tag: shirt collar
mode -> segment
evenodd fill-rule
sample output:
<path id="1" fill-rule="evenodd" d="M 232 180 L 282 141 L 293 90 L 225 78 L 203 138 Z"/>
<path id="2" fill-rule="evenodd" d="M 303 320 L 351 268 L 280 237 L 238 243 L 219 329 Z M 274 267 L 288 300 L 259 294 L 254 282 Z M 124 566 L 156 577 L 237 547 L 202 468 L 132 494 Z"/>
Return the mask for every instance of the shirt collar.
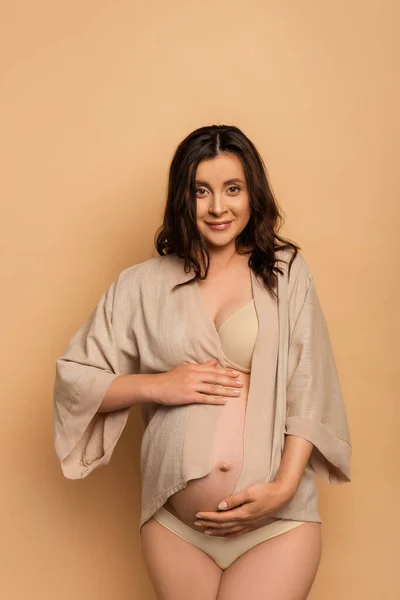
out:
<path id="1" fill-rule="evenodd" d="M 167 255 L 171 265 L 171 273 L 172 289 L 176 286 L 190 281 L 196 277 L 196 273 L 192 264 L 190 264 L 190 268 L 188 272 L 185 272 L 184 267 L 184 259 L 179 257 L 175 254 Z"/>
<path id="2" fill-rule="evenodd" d="M 190 262 L 190 267 L 189 272 L 185 272 L 184 267 L 184 259 L 179 257 L 176 254 L 172 253 L 163 257 L 170 260 L 171 268 L 171 273 L 172 289 L 179 285 L 190 281 L 196 277 L 193 265 Z M 289 255 L 287 250 L 277 250 L 276 253 L 277 257 Z"/>

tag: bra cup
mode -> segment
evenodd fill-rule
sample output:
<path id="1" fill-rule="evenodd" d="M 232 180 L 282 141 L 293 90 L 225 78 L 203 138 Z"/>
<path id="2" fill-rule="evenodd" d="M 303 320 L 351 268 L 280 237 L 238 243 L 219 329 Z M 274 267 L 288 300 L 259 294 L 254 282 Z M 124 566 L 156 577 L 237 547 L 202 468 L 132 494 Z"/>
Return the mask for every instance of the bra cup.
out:
<path id="1" fill-rule="evenodd" d="M 246 373 L 250 372 L 253 353 L 258 330 L 258 321 L 254 301 L 251 301 L 231 315 L 220 325 L 217 331 L 220 338 L 221 345 L 226 361 L 226 366 L 231 366 Z"/>

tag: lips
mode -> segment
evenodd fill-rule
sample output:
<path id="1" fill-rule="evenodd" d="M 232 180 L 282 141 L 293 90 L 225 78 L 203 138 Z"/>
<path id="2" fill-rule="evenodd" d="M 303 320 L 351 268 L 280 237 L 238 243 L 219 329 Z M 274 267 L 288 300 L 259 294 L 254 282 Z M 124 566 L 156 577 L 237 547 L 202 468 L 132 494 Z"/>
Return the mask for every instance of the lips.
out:
<path id="1" fill-rule="evenodd" d="M 229 228 L 232 221 L 225 221 L 223 222 L 214 222 L 216 223 L 210 222 L 206 222 L 206 223 L 211 229 L 216 230 L 223 230 Z"/>
<path id="2" fill-rule="evenodd" d="M 230 223 L 232 221 L 224 221 L 220 222 L 207 222 L 208 225 L 221 225 Z"/>

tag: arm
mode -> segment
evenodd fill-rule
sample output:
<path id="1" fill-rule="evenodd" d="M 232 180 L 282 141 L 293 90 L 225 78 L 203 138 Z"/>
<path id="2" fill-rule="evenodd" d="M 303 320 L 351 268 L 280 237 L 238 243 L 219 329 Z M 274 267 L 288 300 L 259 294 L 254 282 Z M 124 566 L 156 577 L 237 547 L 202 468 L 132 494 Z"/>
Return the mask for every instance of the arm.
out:
<path id="1" fill-rule="evenodd" d="M 309 441 L 295 435 L 286 435 L 284 450 L 278 472 L 274 481 L 279 482 L 283 489 L 287 492 L 288 496 L 293 497 L 296 492 L 301 480 L 305 468 L 313 450 L 313 444 Z"/>
<path id="2" fill-rule="evenodd" d="M 139 355 L 133 330 L 131 308 L 135 302 L 132 292 L 132 280 L 120 275 L 102 295 L 92 313 L 71 339 L 64 353 L 57 359 L 54 387 L 54 445 L 64 476 L 73 479 L 86 477 L 92 470 L 108 463 L 125 426 L 131 405 L 142 399 L 141 385 L 137 391 L 134 384 L 144 381 L 139 374 Z"/>
<path id="3" fill-rule="evenodd" d="M 293 314 L 291 320 L 288 365 L 288 378 L 286 404 L 285 434 L 302 438 L 313 444 L 309 461 L 310 468 L 329 484 L 350 482 L 351 441 L 346 412 L 344 404 L 326 322 L 314 284 L 313 278 L 309 276 L 305 293 L 300 309 Z"/>
<path id="4" fill-rule="evenodd" d="M 131 406 L 152 400 L 149 392 L 150 386 L 153 382 L 154 378 L 154 374 L 128 374 L 117 376 L 111 383 L 106 392 L 102 402 L 97 412 L 104 413 L 131 407 Z"/>

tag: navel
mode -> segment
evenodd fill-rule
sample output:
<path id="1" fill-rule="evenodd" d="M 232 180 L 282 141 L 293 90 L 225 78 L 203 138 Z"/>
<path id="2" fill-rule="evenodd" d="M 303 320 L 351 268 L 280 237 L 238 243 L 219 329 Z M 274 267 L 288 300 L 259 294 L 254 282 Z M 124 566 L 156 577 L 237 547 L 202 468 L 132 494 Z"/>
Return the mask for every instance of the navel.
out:
<path id="1" fill-rule="evenodd" d="M 223 461 L 219 461 L 218 466 L 219 470 L 223 472 L 226 472 L 230 470 L 231 468 L 231 464 L 229 461 L 221 460 Z"/>

